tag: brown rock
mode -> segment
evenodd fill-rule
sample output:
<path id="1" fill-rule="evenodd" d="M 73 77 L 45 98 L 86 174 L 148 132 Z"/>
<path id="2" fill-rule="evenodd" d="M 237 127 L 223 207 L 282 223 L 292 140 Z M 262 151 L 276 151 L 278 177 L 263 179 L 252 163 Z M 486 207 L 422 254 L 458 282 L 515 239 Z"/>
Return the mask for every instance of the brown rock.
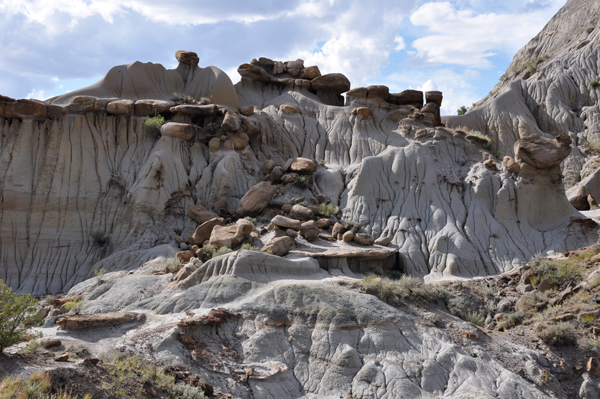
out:
<path id="1" fill-rule="evenodd" d="M 190 270 L 188 267 L 184 266 L 171 277 L 170 281 L 173 282 L 179 282 L 183 280 L 188 277 L 191 273 L 190 274 Z"/>
<path id="2" fill-rule="evenodd" d="M 117 312 L 115 313 L 99 313 L 93 314 L 73 315 L 64 317 L 57 320 L 57 323 L 62 329 L 73 330 L 111 326 L 134 322 L 145 321 L 146 317 L 145 314 L 130 312 Z"/>
<path id="3" fill-rule="evenodd" d="M 276 226 L 278 226 L 285 229 L 293 229 L 297 231 L 300 231 L 301 227 L 301 222 L 295 219 L 289 218 L 281 215 L 277 215 L 270 221 Z"/>
<path id="4" fill-rule="evenodd" d="M 226 132 L 236 132 L 240 130 L 241 123 L 241 119 L 239 114 L 235 113 L 236 112 L 227 111 L 225 115 L 224 119 L 220 127 Z"/>
<path id="5" fill-rule="evenodd" d="M 184 251 L 182 251 L 178 252 L 175 256 L 175 260 L 176 259 L 180 261 L 180 263 L 185 264 L 189 262 L 193 256 L 192 252 L 188 250 Z"/>
<path id="6" fill-rule="evenodd" d="M 330 92 L 337 94 L 340 94 L 350 90 L 351 85 L 347 77 L 342 74 L 336 73 L 331 74 L 327 74 L 316 78 L 311 81 L 311 87 L 313 91 Z"/>
<path id="7" fill-rule="evenodd" d="M 364 233 L 356 233 L 354 236 L 354 242 L 361 245 L 373 245 L 374 240 L 372 236 L 368 234 Z"/>
<path id="8" fill-rule="evenodd" d="M 281 183 L 281 179 L 283 175 L 283 172 L 281 167 L 277 166 L 271 171 L 270 175 L 270 179 L 273 184 L 277 184 Z"/>
<path id="9" fill-rule="evenodd" d="M 180 51 L 177 51 L 175 55 L 178 62 L 194 67 L 198 66 L 199 61 L 199 57 L 198 56 L 195 52 L 179 50 Z"/>
<path id="10" fill-rule="evenodd" d="M 0 103 L 0 115 L 10 119 L 13 118 L 28 119 L 32 119 L 40 122 L 45 120 L 47 115 L 47 108 L 45 104 L 40 101 L 32 99 L 19 99 L 19 100 Z"/>
<path id="11" fill-rule="evenodd" d="M 289 229 L 285 230 L 285 232 L 289 237 L 294 238 L 298 237 L 299 234 L 298 231 L 297 231 L 293 229 Z"/>
<path id="12" fill-rule="evenodd" d="M 47 317 L 52 308 L 51 306 L 43 306 L 45 307 L 40 307 L 36 312 L 34 317 L 39 320 Z"/>
<path id="13" fill-rule="evenodd" d="M 180 333 L 179 338 L 182 343 L 186 345 L 193 345 L 197 342 L 196 341 L 192 336 L 182 333 Z"/>
<path id="14" fill-rule="evenodd" d="M 415 90 L 406 90 L 402 92 L 397 94 L 390 94 L 388 97 L 388 101 L 393 104 L 400 105 L 413 105 L 419 108 L 423 107 L 423 92 Z"/>
<path id="15" fill-rule="evenodd" d="M 335 239 L 341 239 L 346 229 L 344 225 L 338 222 L 336 222 L 332 230 L 332 237 Z"/>
<path id="16" fill-rule="evenodd" d="M 41 340 L 40 343 L 43 348 L 48 349 L 59 346 L 62 344 L 60 339 L 50 338 L 45 338 Z"/>
<path id="17" fill-rule="evenodd" d="M 590 209 L 592 209 L 598 207 L 598 205 L 597 203 L 591 194 L 588 194 L 587 199 L 587 201 L 589 205 Z"/>
<path id="18" fill-rule="evenodd" d="M 106 112 L 110 114 L 118 115 L 123 116 L 132 115 L 134 108 L 134 101 L 125 99 L 109 102 L 106 108 Z"/>
<path id="19" fill-rule="evenodd" d="M 284 172 L 289 172 L 301 174 L 310 174 L 314 173 L 318 169 L 318 165 L 315 161 L 305 158 L 297 157 L 299 158 L 294 158 L 287 161 L 283 168 L 282 168 Z"/>
<path id="20" fill-rule="evenodd" d="M 543 279 L 537 287 L 536 286 L 537 291 L 541 292 L 545 292 L 549 290 L 557 288 L 555 287 L 557 286 L 548 279 Z"/>
<path id="21" fill-rule="evenodd" d="M 254 107 L 250 106 L 245 106 L 240 108 L 240 113 L 241 111 L 242 115 L 248 116 L 252 116 L 250 115 L 254 114 Z"/>
<path id="22" fill-rule="evenodd" d="M 311 80 L 316 78 L 322 76 L 318 66 L 308 66 L 310 67 L 305 67 L 300 74 L 300 78 L 307 79 Z"/>
<path id="23" fill-rule="evenodd" d="M 262 252 L 269 253 L 279 256 L 284 256 L 289 252 L 293 245 L 294 241 L 291 237 L 287 236 L 282 237 L 274 238 L 261 249 Z"/>
<path id="24" fill-rule="evenodd" d="M 555 317 L 555 320 L 559 322 L 564 322 L 573 319 L 574 315 L 571 313 L 566 313 Z"/>
<path id="25" fill-rule="evenodd" d="M 374 241 L 375 244 L 377 245 L 386 246 L 391 242 L 393 238 L 388 236 L 389 237 L 381 237 Z"/>
<path id="26" fill-rule="evenodd" d="M 160 129 L 161 135 L 166 136 L 177 138 L 185 141 L 189 141 L 195 139 L 200 130 L 198 126 L 190 124 L 173 122 L 168 122 L 163 124 Z"/>
<path id="27" fill-rule="evenodd" d="M 221 142 L 221 141 L 218 137 L 214 137 L 209 141 L 208 146 L 210 151 L 212 152 L 216 152 L 220 150 Z"/>
<path id="28" fill-rule="evenodd" d="M 282 174 L 281 181 L 284 184 L 294 183 L 298 179 L 300 175 L 297 173 L 287 173 L 283 175 Z"/>
<path id="29" fill-rule="evenodd" d="M 329 229 L 331 222 L 331 220 L 327 218 L 320 218 L 322 219 L 318 219 L 316 223 L 317 227 L 321 229 Z"/>
<path id="30" fill-rule="evenodd" d="M 517 301 L 514 306 L 515 311 L 520 312 L 525 312 L 529 310 L 535 302 L 535 291 L 531 291 L 533 292 L 526 293 L 521 296 Z"/>
<path id="31" fill-rule="evenodd" d="M 350 230 L 343 233 L 342 238 L 343 242 L 347 243 L 353 241 L 353 240 L 355 237 L 355 235 L 353 231 Z"/>
<path id="32" fill-rule="evenodd" d="M 213 212 L 202 202 L 198 202 L 197 204 L 193 206 L 188 209 L 188 215 L 198 223 L 201 224 L 205 223 L 205 222 L 218 217 L 218 215 Z"/>
<path id="33" fill-rule="evenodd" d="M 535 134 L 522 138 L 514 144 L 514 150 L 517 159 L 525 163 L 538 169 L 548 169 L 558 165 L 570 154 L 572 141 L 568 134 L 563 133 L 556 136 L 554 140 L 542 138 L 539 135 Z"/>
<path id="34" fill-rule="evenodd" d="M 60 362 L 68 362 L 69 358 L 69 353 L 67 352 L 64 353 L 59 355 L 54 358 L 55 361 Z"/>
<path id="35" fill-rule="evenodd" d="M 519 172 L 520 168 L 519 164 L 511 157 L 510 156 L 506 156 L 503 158 L 503 162 L 508 170 L 512 172 L 517 173 Z"/>
<path id="36" fill-rule="evenodd" d="M 170 108 L 169 112 L 176 114 L 180 114 L 190 116 L 209 116 L 216 115 L 219 109 L 216 104 L 205 105 L 191 104 L 186 105 L 178 105 Z"/>
<path id="37" fill-rule="evenodd" d="M 218 200 L 220 201 L 216 201 L 213 206 L 215 210 L 219 211 L 223 209 L 226 210 L 228 209 L 228 202 L 225 200 Z"/>
<path id="38" fill-rule="evenodd" d="M 587 362 L 586 367 L 586 371 L 592 374 L 597 377 L 600 377 L 600 364 L 597 358 L 595 357 L 590 357 Z"/>
<path id="39" fill-rule="evenodd" d="M 369 120 L 373 118 L 373 113 L 372 109 L 364 107 L 360 107 L 352 110 L 352 114 L 354 115 L 358 115 L 361 119 L 365 120 Z"/>
<path id="40" fill-rule="evenodd" d="M 274 161 L 270 160 L 266 160 L 261 167 L 261 170 L 262 172 L 265 176 L 270 174 L 271 172 L 277 165 Z"/>
<path id="41" fill-rule="evenodd" d="M 260 182 L 249 190 L 241 199 L 236 213 L 241 217 L 249 216 L 254 217 L 261 213 L 268 205 L 277 190 L 276 186 L 271 185 L 266 182 Z"/>
<path id="42" fill-rule="evenodd" d="M 305 207 L 301 205 L 293 205 L 290 212 L 290 217 L 295 219 L 302 220 L 308 220 L 313 218 L 314 216 L 314 212 L 306 207 Z"/>
<path id="43" fill-rule="evenodd" d="M 134 109 L 134 114 L 140 116 L 153 116 L 158 113 L 159 114 L 169 111 L 171 107 L 175 106 L 175 103 L 170 101 L 154 100 L 139 100 L 135 102 Z M 95 104 L 98 105 L 98 99 Z"/>
<path id="44" fill-rule="evenodd" d="M 202 246 L 205 241 L 210 239 L 213 230 L 215 226 L 224 226 L 224 218 L 215 217 L 203 223 L 198 227 L 195 230 L 190 236 L 188 240 L 190 243 Z"/>
<path id="45" fill-rule="evenodd" d="M 317 239 L 319 235 L 320 231 L 315 222 L 311 220 L 303 223 L 302 222 L 300 231 L 301 235 L 309 241 L 313 241 Z"/>
<path id="46" fill-rule="evenodd" d="M 443 95 L 441 91 L 428 91 L 426 92 L 425 93 L 426 103 L 434 103 L 438 105 L 440 108 L 442 105 Z"/>
<path id="47" fill-rule="evenodd" d="M 95 366 L 101 361 L 97 358 L 86 358 L 83 360 L 83 364 L 89 366 Z"/>
<path id="48" fill-rule="evenodd" d="M 237 72 L 243 77 L 241 78 L 246 78 L 264 83 L 268 83 L 273 79 L 266 70 L 258 66 L 246 63 L 239 66 Z"/>
<path id="49" fill-rule="evenodd" d="M 289 114 L 295 114 L 299 113 L 299 111 L 298 107 L 286 104 L 280 106 L 280 110 L 284 113 Z"/>
<path id="50" fill-rule="evenodd" d="M 213 228 L 210 238 L 210 244 L 219 248 L 224 247 L 232 248 L 242 243 L 244 239 L 250 236 L 254 227 L 252 223 L 244 219 L 239 219 L 234 225 L 228 226 L 220 226 L 218 225 Z"/>

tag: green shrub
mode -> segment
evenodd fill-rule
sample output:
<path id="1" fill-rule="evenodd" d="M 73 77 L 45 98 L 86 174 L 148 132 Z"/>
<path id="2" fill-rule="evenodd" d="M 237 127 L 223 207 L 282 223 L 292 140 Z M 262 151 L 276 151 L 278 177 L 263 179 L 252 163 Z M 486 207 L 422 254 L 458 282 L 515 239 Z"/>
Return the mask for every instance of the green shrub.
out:
<path id="1" fill-rule="evenodd" d="M 308 175 L 299 175 L 294 179 L 293 184 L 297 187 L 303 189 L 307 189 L 310 185 L 310 176 Z"/>
<path id="2" fill-rule="evenodd" d="M 485 148 L 489 148 L 491 147 L 493 143 L 491 138 L 490 138 L 484 134 L 478 131 L 473 130 L 469 130 L 467 134 L 471 136 L 475 136 L 479 138 L 483 139 L 487 142 L 484 146 Z"/>
<path id="3" fill-rule="evenodd" d="M 216 122 L 211 122 L 207 124 L 206 123 L 205 130 L 209 135 L 215 135 L 220 132 L 222 133 L 222 131 L 219 124 Z"/>
<path id="4" fill-rule="evenodd" d="M 448 291 L 441 287 L 425 284 L 413 277 L 404 275 L 398 280 L 392 280 L 386 277 L 379 277 L 375 275 L 364 276 L 361 283 L 361 287 L 365 292 L 376 296 L 385 302 L 389 303 L 393 303 L 397 300 L 405 300 L 409 299 L 415 302 L 432 302 L 441 299 L 447 299 L 450 295 Z"/>
<path id="5" fill-rule="evenodd" d="M 504 73 L 500 78 L 499 80 L 502 81 L 506 80 L 508 77 L 509 76 L 508 73 Z"/>
<path id="6" fill-rule="evenodd" d="M 249 216 L 245 216 L 247 217 L 244 217 L 244 219 L 252 223 L 252 224 L 256 224 L 257 223 L 257 219 Z"/>
<path id="7" fill-rule="evenodd" d="M 484 316 L 480 314 L 476 311 L 468 311 L 466 315 L 465 316 L 465 320 L 469 322 L 478 326 L 483 326 L 485 322 L 485 320 Z"/>
<path id="8" fill-rule="evenodd" d="M 49 373 L 45 372 L 36 372 L 26 379 L 23 379 L 19 377 L 6 377 L 0 384 L 0 399 L 18 399 L 41 398 L 55 398 L 50 396 L 51 388 L 51 381 Z"/>
<path id="9" fill-rule="evenodd" d="M 351 230 L 354 234 L 364 231 L 364 230 L 363 226 L 356 222 L 350 219 L 346 218 L 342 220 L 342 222 L 347 230 Z"/>
<path id="10" fill-rule="evenodd" d="M 106 269 L 102 268 L 98 269 L 95 269 L 93 272 L 98 284 L 102 284 L 104 282 L 103 279 L 103 278 L 106 273 Z"/>
<path id="11" fill-rule="evenodd" d="M 87 302 L 85 300 L 81 299 L 77 299 L 66 302 L 64 306 L 67 311 L 72 311 L 76 314 L 78 314 L 87 306 Z"/>
<path id="12" fill-rule="evenodd" d="M 576 283 L 580 281 L 582 277 L 582 272 L 578 266 L 579 258 L 571 258 L 563 260 L 553 260 L 539 256 L 535 256 L 530 262 L 530 264 L 539 281 L 547 278 L 551 283 L 555 284 L 559 287 L 563 286 L 569 283 Z"/>
<path id="13" fill-rule="evenodd" d="M 155 134 L 159 134 L 161 126 L 165 123 L 165 118 L 159 114 L 155 114 L 154 116 L 146 119 L 143 124 L 144 130 L 147 132 Z"/>
<path id="14" fill-rule="evenodd" d="M 38 300 L 26 294 L 18 296 L 0 279 L 0 353 L 8 346 L 18 343 L 26 333 L 29 327 L 39 321 L 34 314 L 39 304 Z"/>
<path id="15" fill-rule="evenodd" d="M 208 104 L 210 103 L 210 99 L 204 97 L 199 100 L 196 100 L 193 96 L 187 95 L 184 93 L 180 93 L 174 92 L 172 97 L 171 100 L 177 104 L 180 105 L 187 105 L 204 104 Z"/>
<path id="16" fill-rule="evenodd" d="M 319 215 L 328 217 L 338 212 L 339 208 L 339 207 L 332 204 L 328 204 L 322 203 L 319 206 Z"/>
<path id="17" fill-rule="evenodd" d="M 593 88 L 600 86 L 600 82 L 599 78 L 597 78 L 589 82 L 590 86 L 595 87 Z"/>
<path id="18" fill-rule="evenodd" d="M 463 105 L 457 109 L 457 115 L 463 115 L 467 113 L 468 112 L 468 108 L 467 107 Z"/>
<path id="19" fill-rule="evenodd" d="M 547 344 L 555 346 L 562 346 L 571 344 L 575 342 L 575 331 L 573 327 L 570 323 L 566 322 L 562 322 L 558 323 L 545 325 L 537 332 L 537 336 L 541 339 Z"/>
<path id="20" fill-rule="evenodd" d="M 592 139 L 584 142 L 583 147 L 589 151 L 594 154 L 599 154 L 600 152 L 600 140 L 596 139 Z"/>
<path id="21" fill-rule="evenodd" d="M 176 384 L 171 386 L 169 390 L 170 398 L 175 399 L 205 399 L 204 391 L 201 388 L 183 384 Z"/>
<path id="22" fill-rule="evenodd" d="M 241 249 L 251 251 L 258 251 L 258 248 L 254 246 L 253 245 L 248 243 L 243 243 Z"/>
<path id="23" fill-rule="evenodd" d="M 205 255 L 207 260 L 219 256 L 226 254 L 230 252 L 232 250 L 226 247 L 217 248 L 217 247 L 211 244 L 207 244 L 203 246 L 202 251 Z"/>
<path id="24" fill-rule="evenodd" d="M 527 315 L 526 313 L 520 312 L 504 314 L 502 318 L 498 321 L 497 328 L 500 330 L 507 330 L 521 324 Z"/>
<path id="25" fill-rule="evenodd" d="M 164 268 L 165 273 L 173 273 L 179 270 L 182 266 L 182 265 L 179 259 L 175 258 L 167 258 L 165 262 L 165 270 Z"/>

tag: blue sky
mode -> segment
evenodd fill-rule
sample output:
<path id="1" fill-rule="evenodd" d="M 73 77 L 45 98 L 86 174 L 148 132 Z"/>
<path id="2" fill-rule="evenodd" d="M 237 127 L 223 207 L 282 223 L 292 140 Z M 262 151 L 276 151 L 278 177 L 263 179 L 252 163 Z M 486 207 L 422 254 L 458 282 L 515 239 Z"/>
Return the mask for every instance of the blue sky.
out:
<path id="1" fill-rule="evenodd" d="M 100 79 L 111 67 L 136 61 L 159 63 L 170 69 L 177 67 L 174 52 L 181 49 L 198 52 L 201 66 L 215 65 L 226 71 L 235 83 L 240 79 L 235 69 L 241 64 L 262 56 L 282 61 L 303 58 L 306 65 L 318 65 L 323 73 L 340 72 L 349 77 L 353 87 L 380 84 L 388 85 L 393 93 L 409 88 L 435 89 L 444 91 L 443 114 L 453 114 L 459 106 L 470 104 L 486 96 L 507 68 L 516 52 L 534 36 L 567 1 L 563 0 L 465 0 L 443 1 L 406 0 L 289 0 L 285 1 L 267 0 L 191 1 L 165 0 L 0 0 L 0 94 L 15 98 L 46 98 L 89 85 Z"/>

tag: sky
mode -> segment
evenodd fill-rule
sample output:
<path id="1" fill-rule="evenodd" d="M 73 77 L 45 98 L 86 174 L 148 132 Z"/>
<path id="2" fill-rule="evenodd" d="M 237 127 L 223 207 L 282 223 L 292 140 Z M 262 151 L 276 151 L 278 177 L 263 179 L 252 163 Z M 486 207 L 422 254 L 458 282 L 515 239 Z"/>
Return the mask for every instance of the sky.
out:
<path id="1" fill-rule="evenodd" d="M 111 67 L 136 61 L 159 63 L 170 69 L 178 66 L 174 55 L 177 50 L 194 51 L 199 55 L 201 67 L 214 65 L 228 73 L 235 84 L 240 78 L 236 67 L 255 58 L 266 57 L 280 61 L 303 59 L 306 66 L 318 65 L 322 73 L 342 72 L 350 79 L 353 88 L 376 84 L 387 85 L 392 93 L 407 89 L 440 90 L 445 94 L 441 114 L 455 114 L 458 107 L 467 106 L 486 96 L 506 70 L 516 52 L 540 31 L 567 0 L 464 0 L 442 1 L 412 0 L 219 0 L 0 0 L 0 94 L 14 98 L 31 98 L 44 99 L 87 86 L 101 79 Z"/>

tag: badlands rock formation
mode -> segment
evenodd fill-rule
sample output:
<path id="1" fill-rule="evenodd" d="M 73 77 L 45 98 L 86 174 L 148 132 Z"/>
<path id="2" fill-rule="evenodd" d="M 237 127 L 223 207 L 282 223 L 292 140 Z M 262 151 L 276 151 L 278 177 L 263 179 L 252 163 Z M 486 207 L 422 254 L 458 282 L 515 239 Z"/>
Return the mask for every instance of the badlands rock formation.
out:
<path id="1" fill-rule="evenodd" d="M 559 163 L 568 153 L 568 146 L 543 165 L 532 161 L 559 145 L 552 135 L 543 133 L 529 157 L 503 160 L 495 154 L 504 134 L 490 135 L 491 140 L 441 126 L 439 111 L 443 96 L 441 92 L 391 92 L 384 86 L 351 89 L 348 80 L 341 74 L 321 75 L 317 67 L 305 67 L 302 60 L 282 62 L 262 58 L 240 66 L 241 81 L 234 86 L 219 69 L 197 67 L 193 53 L 179 52 L 180 67 L 166 71 L 161 65 L 136 63 L 113 68 L 98 84 L 45 101 L 2 99 L 0 110 L 0 161 L 2 196 L 0 211 L 0 277 L 20 292 L 45 293 L 68 289 L 100 267 L 109 271 L 132 269 L 157 256 L 173 256 L 177 249 L 174 236 L 189 237 L 203 220 L 194 219 L 192 208 L 201 204 L 216 215 L 220 210 L 212 204 L 220 203 L 225 216 L 273 217 L 292 199 L 320 197 L 341 208 L 341 218 L 358 224 L 372 238 L 356 235 L 355 242 L 382 239 L 400 251 L 394 268 L 429 279 L 492 275 L 523 264 L 536 253 L 563 252 L 592 242 L 596 226 L 566 203 Z M 163 115 L 167 121 L 159 130 L 143 128 L 150 115 Z M 314 217 L 309 205 L 290 211 L 306 210 L 307 215 L 294 217 L 304 220 Z M 273 237 L 260 236 L 254 242 L 260 247 Z M 203 244 L 190 239 L 184 246 Z M 245 237 L 237 237 L 232 242 L 241 243 Z M 311 239 L 319 235 L 313 226 Z M 340 94 L 347 91 L 346 104 Z"/>

